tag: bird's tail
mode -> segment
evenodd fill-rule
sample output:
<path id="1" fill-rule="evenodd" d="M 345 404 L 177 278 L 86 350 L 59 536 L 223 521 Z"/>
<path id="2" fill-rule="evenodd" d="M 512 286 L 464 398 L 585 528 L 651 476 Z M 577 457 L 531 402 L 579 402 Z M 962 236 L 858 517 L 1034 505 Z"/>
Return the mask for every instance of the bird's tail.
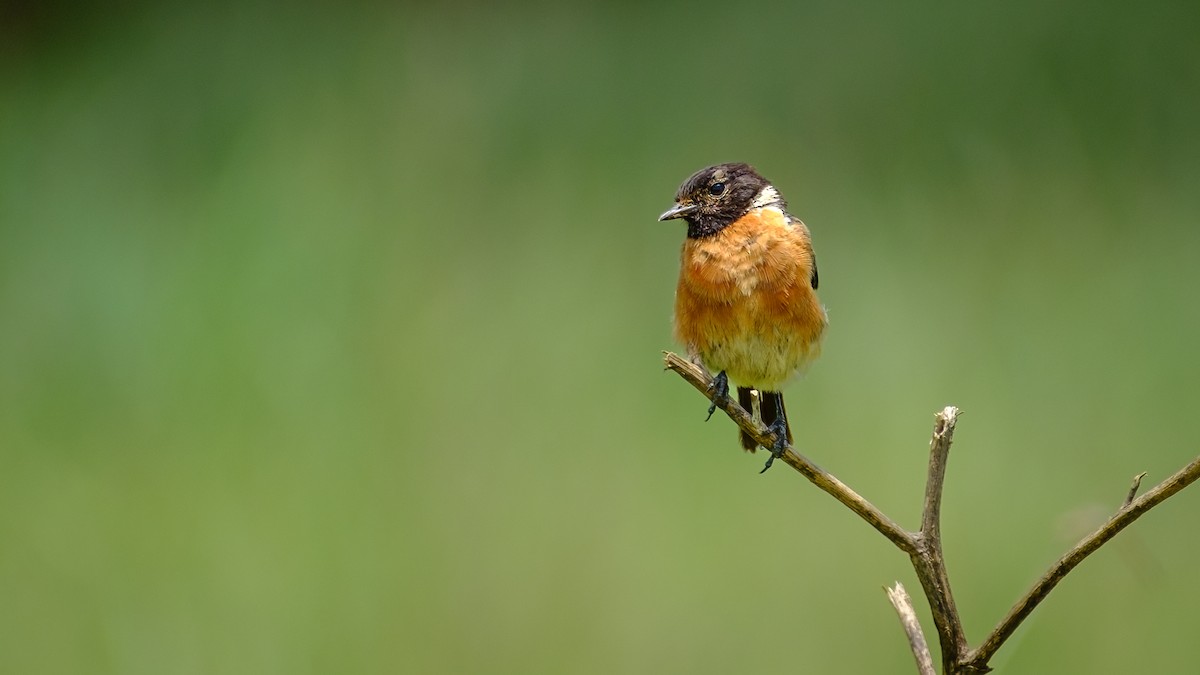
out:
<path id="1" fill-rule="evenodd" d="M 786 429 L 787 442 L 789 446 L 793 444 L 793 436 L 787 417 L 781 392 L 761 392 L 762 396 L 760 413 L 762 421 L 768 427 L 775 423 L 780 416 Z"/>
<path id="2" fill-rule="evenodd" d="M 753 416 L 754 412 L 753 405 L 753 389 L 748 387 L 738 387 L 738 397 L 739 405 Z M 758 443 L 749 435 L 744 431 L 739 431 L 741 447 L 748 452 L 755 452 Z"/>

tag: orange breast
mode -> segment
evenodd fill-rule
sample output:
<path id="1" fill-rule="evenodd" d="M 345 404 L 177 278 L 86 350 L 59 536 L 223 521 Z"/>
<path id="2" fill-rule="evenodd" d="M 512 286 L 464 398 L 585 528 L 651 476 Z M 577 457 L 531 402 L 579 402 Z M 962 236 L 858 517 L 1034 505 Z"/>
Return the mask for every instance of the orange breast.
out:
<path id="1" fill-rule="evenodd" d="M 818 354 L 820 337 L 827 322 L 825 312 L 810 284 L 814 261 L 808 230 L 799 220 L 790 222 L 777 208 L 763 208 L 752 212 L 711 237 L 687 240 L 684 245 L 675 308 L 676 337 L 712 371 L 725 370 L 730 378 L 739 384 L 775 392 Z"/>

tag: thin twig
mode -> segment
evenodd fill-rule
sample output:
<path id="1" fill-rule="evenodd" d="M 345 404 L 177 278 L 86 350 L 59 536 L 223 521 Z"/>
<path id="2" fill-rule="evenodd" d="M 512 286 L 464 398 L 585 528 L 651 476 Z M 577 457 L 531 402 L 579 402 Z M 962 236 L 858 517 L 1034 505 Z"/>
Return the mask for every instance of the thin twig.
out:
<path id="1" fill-rule="evenodd" d="M 905 530 L 856 492 L 800 454 L 789 448 L 780 458 L 819 488 L 829 494 L 858 515 L 902 550 L 912 555 L 918 552 L 914 536 Z M 714 401 L 738 426 L 764 447 L 772 447 L 776 438 L 730 397 Z M 667 368 L 677 373 L 711 401 L 713 394 L 709 387 L 710 379 L 697 365 L 671 352 L 664 352 L 664 361 Z"/>
<path id="2" fill-rule="evenodd" d="M 940 511 L 947 464 L 959 412 L 956 407 L 948 406 L 935 416 L 935 425 L 930 444 L 930 456 L 920 534 L 920 551 L 910 557 L 929 603 L 942 651 L 943 667 L 948 673 L 955 662 L 967 652 L 968 646 L 953 596 L 944 558 L 940 527 Z"/>
<path id="3" fill-rule="evenodd" d="M 888 598 L 898 614 L 900 621 L 907 636 L 910 648 L 913 653 L 920 675 L 936 675 L 932 657 L 909 595 L 903 585 L 898 580 L 892 588 L 885 587 Z"/>
<path id="4" fill-rule="evenodd" d="M 1062 579 L 1087 557 L 1150 509 L 1177 493 L 1200 477 L 1200 456 L 1190 463 L 1139 498 L 1132 500 L 1097 530 L 1083 539 L 1055 563 L 1013 607 L 977 649 L 969 654 L 964 664 L 986 673 L 986 664 L 998 649 Z"/>
<path id="5" fill-rule="evenodd" d="M 947 463 L 959 412 L 957 407 L 948 406 L 935 416 L 935 426 L 930 444 L 930 458 L 921 526 L 921 532 L 931 539 L 940 539 L 940 510 Z"/>
<path id="6" fill-rule="evenodd" d="M 1147 472 L 1143 472 L 1135 476 L 1124 500 L 1121 509 L 1128 508 L 1136 496 L 1142 481 L 1147 474 Z"/>

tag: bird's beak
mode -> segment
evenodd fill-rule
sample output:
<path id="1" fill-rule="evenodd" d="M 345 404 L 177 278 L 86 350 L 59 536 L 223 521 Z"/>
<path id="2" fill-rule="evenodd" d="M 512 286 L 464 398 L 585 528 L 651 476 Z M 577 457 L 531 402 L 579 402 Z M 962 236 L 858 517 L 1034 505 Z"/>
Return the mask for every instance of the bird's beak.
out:
<path id="1" fill-rule="evenodd" d="M 665 212 L 659 217 L 659 221 L 664 221 L 674 219 L 682 218 L 694 212 L 700 208 L 698 204 L 677 204 L 673 207 Z"/>

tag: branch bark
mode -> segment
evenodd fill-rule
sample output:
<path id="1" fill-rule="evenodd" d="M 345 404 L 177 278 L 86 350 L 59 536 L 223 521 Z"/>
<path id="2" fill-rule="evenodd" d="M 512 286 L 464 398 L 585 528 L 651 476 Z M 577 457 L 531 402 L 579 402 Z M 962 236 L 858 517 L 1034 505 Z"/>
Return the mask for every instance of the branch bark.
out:
<path id="1" fill-rule="evenodd" d="M 968 646 L 953 596 L 943 553 L 940 526 L 940 511 L 947 464 L 959 412 L 957 408 L 949 405 L 936 415 L 934 428 L 930 444 L 930 456 L 924 503 L 918 540 L 918 553 L 909 556 L 930 605 L 932 617 L 939 636 L 944 672 L 952 672 L 952 666 L 966 653 Z"/>
<path id="2" fill-rule="evenodd" d="M 1135 478 L 1120 509 L 1100 528 L 1082 540 L 1055 563 L 1011 609 L 977 649 L 970 650 L 953 597 L 943 554 L 940 527 L 940 511 L 947 464 L 959 410 L 951 405 L 937 414 L 930 446 L 930 458 L 920 530 L 910 533 L 848 486 L 791 448 L 780 458 L 823 491 L 842 503 L 908 555 L 928 601 L 941 646 L 943 671 L 946 675 L 964 675 L 991 672 L 988 662 L 1016 629 L 1070 571 L 1140 516 L 1200 478 L 1200 456 L 1142 496 L 1135 498 L 1144 473 Z M 727 414 L 743 430 L 764 447 L 772 446 L 776 438 L 728 396 L 714 401 L 710 376 L 699 366 L 675 354 L 664 351 L 665 368 L 674 371 Z M 906 591 L 899 583 L 887 593 L 899 615 L 922 675 L 933 673 L 932 660 Z M 922 661 L 922 649 L 928 661 Z"/>
<path id="3" fill-rule="evenodd" d="M 910 647 L 916 661 L 919 675 L 936 675 L 931 654 L 911 601 L 910 597 L 903 585 L 898 580 L 893 588 L 885 588 L 889 600 L 895 609 L 908 639 Z"/>

